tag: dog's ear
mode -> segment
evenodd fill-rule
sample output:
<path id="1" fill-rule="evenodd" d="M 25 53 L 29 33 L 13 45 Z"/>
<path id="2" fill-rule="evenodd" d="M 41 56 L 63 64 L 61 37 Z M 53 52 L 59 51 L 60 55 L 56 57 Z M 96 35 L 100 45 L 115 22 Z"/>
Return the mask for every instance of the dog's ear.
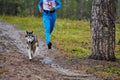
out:
<path id="1" fill-rule="evenodd" d="M 30 34 L 33 34 L 33 31 L 31 31 Z"/>
<path id="2" fill-rule="evenodd" d="M 33 34 L 33 31 L 30 33 Z"/>
<path id="3" fill-rule="evenodd" d="M 28 31 L 25 32 L 28 34 Z"/>
<path id="4" fill-rule="evenodd" d="M 27 35 L 24 36 L 27 37 Z"/>

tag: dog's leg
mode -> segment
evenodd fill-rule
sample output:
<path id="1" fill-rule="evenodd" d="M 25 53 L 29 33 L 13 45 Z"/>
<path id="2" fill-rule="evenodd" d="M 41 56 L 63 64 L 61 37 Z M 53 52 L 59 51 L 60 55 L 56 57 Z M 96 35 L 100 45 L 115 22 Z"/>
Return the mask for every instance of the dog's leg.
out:
<path id="1" fill-rule="evenodd" d="M 31 51 L 31 56 L 32 58 L 34 53 L 32 49 Z"/>
<path id="2" fill-rule="evenodd" d="M 29 60 L 31 60 L 32 59 L 31 52 L 30 48 L 29 50 L 28 48 L 28 52 Z"/>
<path id="3" fill-rule="evenodd" d="M 34 57 L 38 54 L 38 51 L 39 47 L 37 45 L 35 52 Z"/>

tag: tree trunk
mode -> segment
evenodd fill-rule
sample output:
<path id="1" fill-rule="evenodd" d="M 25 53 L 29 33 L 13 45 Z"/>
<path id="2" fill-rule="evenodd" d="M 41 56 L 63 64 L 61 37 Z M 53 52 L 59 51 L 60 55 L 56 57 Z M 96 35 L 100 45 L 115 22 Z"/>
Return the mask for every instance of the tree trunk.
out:
<path id="1" fill-rule="evenodd" d="M 103 60 L 114 61 L 116 60 L 114 52 L 115 48 L 115 25 L 116 9 L 116 4 L 117 0 L 93 0 L 92 12 L 90 25 L 91 29 L 92 46 L 92 53 L 89 57 L 89 58 L 99 60 Z"/>
<path id="2" fill-rule="evenodd" d="M 84 4 L 84 0 L 82 0 L 80 1 L 79 14 L 79 19 L 80 21 L 83 17 L 83 12 Z"/>

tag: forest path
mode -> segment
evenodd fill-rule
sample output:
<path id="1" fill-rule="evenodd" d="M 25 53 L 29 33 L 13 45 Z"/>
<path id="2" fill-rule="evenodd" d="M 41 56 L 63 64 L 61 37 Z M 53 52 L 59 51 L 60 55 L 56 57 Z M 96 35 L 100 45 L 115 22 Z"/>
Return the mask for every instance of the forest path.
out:
<path id="1" fill-rule="evenodd" d="M 0 80 L 102 80 L 97 78 L 92 75 L 86 74 L 85 71 L 84 71 L 77 69 L 74 68 L 75 67 L 81 68 L 82 64 L 81 66 L 76 66 L 75 64 L 73 68 L 73 66 L 72 62 L 70 65 L 66 59 L 65 61 L 65 56 L 59 51 L 54 47 L 50 50 L 47 49 L 47 47 L 44 42 L 39 39 L 39 43 L 40 47 L 39 48 L 39 52 L 35 58 L 31 61 L 29 61 L 27 54 L 26 44 L 25 37 L 25 31 L 21 31 L 16 29 L 16 25 L 15 25 L 0 21 Z"/>

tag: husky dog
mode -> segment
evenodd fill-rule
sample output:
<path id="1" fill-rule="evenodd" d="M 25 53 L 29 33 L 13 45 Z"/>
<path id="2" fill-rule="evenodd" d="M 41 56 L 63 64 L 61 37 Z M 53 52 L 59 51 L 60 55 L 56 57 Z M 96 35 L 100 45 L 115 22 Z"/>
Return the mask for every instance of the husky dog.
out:
<path id="1" fill-rule="evenodd" d="M 33 34 L 33 31 L 29 32 L 30 31 L 26 31 L 26 35 L 25 36 L 27 44 L 28 53 L 29 59 L 30 60 L 37 54 L 39 46 L 39 44 L 37 36 Z"/>

